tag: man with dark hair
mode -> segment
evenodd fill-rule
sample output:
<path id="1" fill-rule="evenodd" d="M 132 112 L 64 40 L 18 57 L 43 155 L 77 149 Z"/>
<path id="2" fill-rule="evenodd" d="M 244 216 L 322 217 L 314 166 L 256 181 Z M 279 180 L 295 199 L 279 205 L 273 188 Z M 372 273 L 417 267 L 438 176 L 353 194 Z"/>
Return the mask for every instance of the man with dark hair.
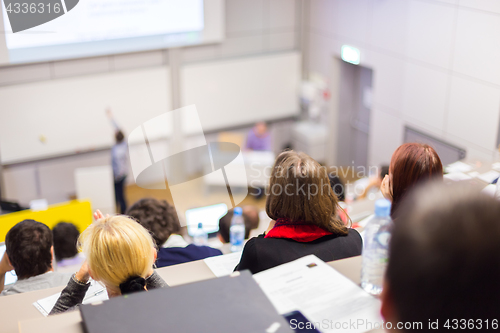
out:
<path id="1" fill-rule="evenodd" d="M 52 259 L 53 253 L 52 232 L 47 226 L 39 222 L 32 220 L 24 220 L 10 229 L 6 236 L 5 242 L 6 246 L 6 251 L 0 263 L 0 287 L 1 295 L 8 295 L 66 285 L 72 274 L 54 273 L 53 270 Z M 19 280 L 4 290 L 5 273 L 14 269 Z"/>
<path id="2" fill-rule="evenodd" d="M 382 315 L 392 326 L 406 332 L 435 330 L 440 331 L 462 329 L 488 331 L 500 326 L 500 283 L 500 202 L 489 196 L 461 184 L 450 186 L 431 184 L 418 190 L 403 200 L 393 232 L 385 284 L 382 296 Z M 414 323 L 421 323 L 420 327 Z"/>
<path id="3" fill-rule="evenodd" d="M 203 259 L 214 256 L 221 255 L 222 251 L 206 246 L 199 246 L 187 243 L 179 233 L 181 228 L 175 208 L 165 201 L 160 201 L 153 198 L 146 198 L 140 200 L 132 205 L 128 210 L 126 214 L 138 221 L 143 227 L 150 231 L 158 249 L 156 264 L 157 267 L 163 267 L 193 261 Z"/>
<path id="4" fill-rule="evenodd" d="M 84 259 L 83 256 L 79 256 L 77 245 L 80 233 L 77 227 L 72 223 L 64 222 L 60 222 L 52 229 L 55 258 L 56 259 L 58 268 L 70 266 L 81 265 Z"/>
<path id="5" fill-rule="evenodd" d="M 245 239 L 248 239 L 251 230 L 258 228 L 259 224 L 259 212 L 257 208 L 253 206 L 242 206 L 243 213 L 243 217 L 245 225 Z M 230 243 L 230 232 L 231 222 L 233 215 L 233 208 L 227 212 L 227 214 L 220 218 L 219 223 L 219 230 L 218 234 L 219 240 L 223 243 Z"/>

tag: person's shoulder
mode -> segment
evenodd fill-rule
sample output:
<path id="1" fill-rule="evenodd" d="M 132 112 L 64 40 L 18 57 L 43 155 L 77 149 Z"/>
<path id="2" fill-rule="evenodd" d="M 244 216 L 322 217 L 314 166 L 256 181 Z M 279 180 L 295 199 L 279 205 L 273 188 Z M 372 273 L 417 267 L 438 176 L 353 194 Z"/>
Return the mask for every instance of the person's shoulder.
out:
<path id="1" fill-rule="evenodd" d="M 357 230 L 353 228 L 349 228 L 348 231 L 348 236 L 351 237 L 357 238 L 361 239 L 361 235 L 360 234 Z"/>
<path id="2" fill-rule="evenodd" d="M 71 278 L 73 274 L 74 273 L 62 272 L 54 272 L 54 278 L 63 281 L 65 283 L 67 283 Z"/>
<path id="3" fill-rule="evenodd" d="M 186 248 L 192 249 L 192 250 L 201 252 L 205 252 L 209 253 L 213 255 L 222 255 L 222 253 L 219 249 L 213 248 L 209 246 L 205 246 L 205 245 L 200 246 L 193 244 L 189 244 Z"/>
<path id="4" fill-rule="evenodd" d="M 15 291 L 15 288 L 12 288 L 15 286 L 15 282 L 14 284 L 7 286 L 6 285 L 4 289 L 0 294 L 0 296 L 7 296 L 15 294 L 17 294 L 20 292 Z"/>
<path id="5" fill-rule="evenodd" d="M 259 244 L 268 243 L 270 239 L 271 238 L 265 238 L 265 234 L 261 234 L 259 235 L 251 238 L 246 242 L 245 247 L 253 247 L 261 245 Z"/>
<path id="6" fill-rule="evenodd" d="M 278 246 L 286 240 L 279 238 L 265 238 L 264 234 L 258 235 L 260 236 L 250 238 L 245 244 L 245 247 L 243 248 L 243 252 L 251 253 L 255 253 L 264 251 L 269 248 L 273 248 L 273 246 Z"/>
<path id="7" fill-rule="evenodd" d="M 62 285 L 66 285 L 71 278 L 73 274 L 74 273 L 62 272 L 49 272 L 30 278 L 32 283 L 34 284 L 43 283 L 47 283 L 51 286 L 49 287 L 54 287 Z"/>

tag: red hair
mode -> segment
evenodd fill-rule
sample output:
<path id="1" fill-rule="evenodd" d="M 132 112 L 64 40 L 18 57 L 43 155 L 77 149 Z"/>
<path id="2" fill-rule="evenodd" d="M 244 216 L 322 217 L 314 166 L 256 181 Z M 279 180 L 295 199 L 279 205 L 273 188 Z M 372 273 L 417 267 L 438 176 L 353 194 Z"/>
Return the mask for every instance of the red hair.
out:
<path id="1" fill-rule="evenodd" d="M 392 203 L 391 214 L 394 219 L 395 213 L 401 201 L 414 186 L 422 182 L 436 179 L 443 180 L 443 167 L 440 158 L 434 149 L 430 146 L 426 144 L 414 143 L 406 143 L 397 148 L 392 157 L 389 169 L 392 179 Z"/>

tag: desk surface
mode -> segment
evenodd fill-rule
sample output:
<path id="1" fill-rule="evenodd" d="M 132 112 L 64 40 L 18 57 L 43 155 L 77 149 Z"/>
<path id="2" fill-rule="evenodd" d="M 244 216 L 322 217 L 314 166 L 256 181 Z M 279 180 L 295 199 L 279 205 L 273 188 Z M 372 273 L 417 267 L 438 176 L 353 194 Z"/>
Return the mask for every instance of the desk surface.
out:
<path id="1" fill-rule="evenodd" d="M 57 292 L 63 288 L 54 288 L 38 292 L 34 292 L 8 297 L 18 297 L 16 300 L 12 299 L 11 303 L 15 303 L 17 311 L 12 308 L 7 306 L 6 302 L 0 303 L 0 313 L 5 314 L 10 320 L 8 330 L 1 329 L 3 332 L 40 333 L 58 332 L 65 333 L 82 333 L 81 317 L 79 311 L 75 311 L 45 318 L 32 306 L 28 306 L 36 300 L 48 296 Z M 168 267 L 161 268 L 156 271 L 172 286 L 214 278 L 215 276 L 202 260 Z M 360 284 L 361 256 L 327 263 L 331 266 L 350 279 L 357 284 Z M 20 309 L 26 313 L 21 318 L 18 314 Z M 5 301 L 4 297 L 0 302 Z M 20 299 L 19 296 L 25 296 Z M 30 307 L 29 311 L 25 310 Z"/>

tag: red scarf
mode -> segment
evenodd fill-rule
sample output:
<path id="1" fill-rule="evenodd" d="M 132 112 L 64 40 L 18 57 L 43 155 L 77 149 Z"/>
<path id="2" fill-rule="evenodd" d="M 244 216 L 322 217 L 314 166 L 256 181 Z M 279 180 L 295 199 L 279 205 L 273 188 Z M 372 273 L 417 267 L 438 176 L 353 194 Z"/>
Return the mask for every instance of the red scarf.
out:
<path id="1" fill-rule="evenodd" d="M 332 233 L 318 226 L 311 224 L 299 221 L 300 222 L 293 222 L 288 219 L 282 218 L 278 218 L 273 228 L 266 234 L 264 238 L 279 238 L 292 239 L 299 242 L 310 242 L 320 238 L 327 235 L 332 235 Z"/>

